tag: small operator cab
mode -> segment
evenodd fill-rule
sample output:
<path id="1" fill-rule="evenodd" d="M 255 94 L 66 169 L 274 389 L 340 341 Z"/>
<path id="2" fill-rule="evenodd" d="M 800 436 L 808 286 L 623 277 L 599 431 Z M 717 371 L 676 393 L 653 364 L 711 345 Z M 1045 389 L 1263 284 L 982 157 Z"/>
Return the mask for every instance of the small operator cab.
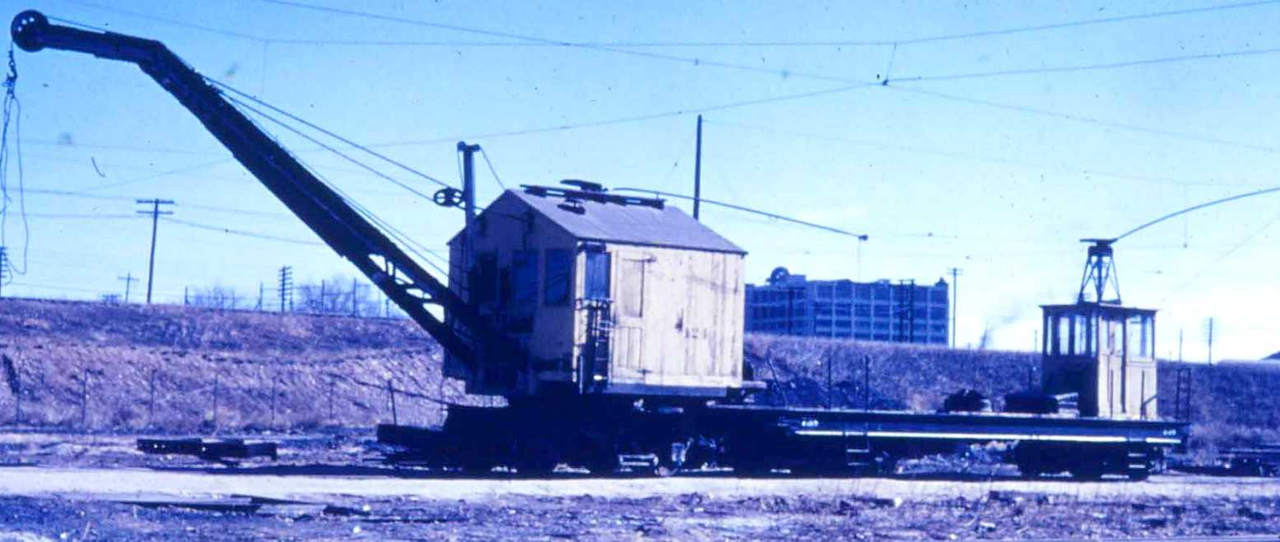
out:
<path id="1" fill-rule="evenodd" d="M 1155 310 L 1127 307 L 1106 303 L 1083 301 L 1068 305 L 1043 305 L 1042 384 L 1045 394 L 1060 394 L 1078 393 L 1080 416 L 1118 419 L 1156 419 L 1157 375 L 1154 347 L 1155 328 L 1154 324 Z"/>
<path id="2" fill-rule="evenodd" d="M 528 397 L 569 393 L 623 396 L 676 396 L 689 399 L 721 397 L 743 386 L 744 251 L 680 210 L 658 199 L 616 195 L 597 183 L 566 180 L 568 187 L 528 186 L 505 191 L 481 212 L 475 222 L 475 260 L 468 271 L 462 251 L 465 229 L 450 242 L 450 287 L 500 330 L 524 346 L 529 359 L 519 360 L 514 378 L 493 377 L 494 367 L 483 362 L 475 373 L 449 356 L 445 362 L 446 375 L 464 380 L 470 393 Z"/>

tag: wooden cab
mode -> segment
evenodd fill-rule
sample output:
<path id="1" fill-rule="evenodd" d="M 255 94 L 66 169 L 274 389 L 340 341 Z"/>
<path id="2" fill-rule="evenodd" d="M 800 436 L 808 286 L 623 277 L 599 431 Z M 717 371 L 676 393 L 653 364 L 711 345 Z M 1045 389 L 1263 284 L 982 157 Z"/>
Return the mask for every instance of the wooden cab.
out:
<path id="1" fill-rule="evenodd" d="M 743 384 L 744 251 L 675 207 L 666 206 L 662 200 L 614 195 L 586 182 L 583 190 L 530 186 L 504 192 L 478 215 L 473 233 L 474 262 L 463 262 L 463 233 L 450 240 L 450 286 L 503 332 L 517 339 L 528 353 L 515 378 L 486 378 L 483 366 L 476 373 L 446 357 L 446 375 L 465 380 L 470 393 L 528 396 L 568 392 L 583 394 L 721 396 Z"/>
<path id="2" fill-rule="evenodd" d="M 1078 393 L 1080 416 L 1118 419 L 1157 419 L 1157 373 L 1155 352 L 1155 310 L 1126 307 L 1117 304 L 1082 301 L 1073 305 L 1043 305 L 1042 366 L 1042 388 L 1048 394 Z"/>

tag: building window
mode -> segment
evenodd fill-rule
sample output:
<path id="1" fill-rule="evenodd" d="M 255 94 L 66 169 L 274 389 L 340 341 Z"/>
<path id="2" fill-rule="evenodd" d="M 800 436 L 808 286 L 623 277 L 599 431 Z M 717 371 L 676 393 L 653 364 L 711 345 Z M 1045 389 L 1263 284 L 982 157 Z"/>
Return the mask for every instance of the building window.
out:
<path id="1" fill-rule="evenodd" d="M 564 249 L 549 249 L 545 251 L 544 272 L 544 304 L 551 306 L 567 305 L 570 298 L 571 272 L 573 261 L 571 251 Z"/>
<path id="2" fill-rule="evenodd" d="M 497 296 L 498 274 L 497 258 L 493 252 L 478 255 L 476 265 L 472 268 L 469 279 L 470 288 L 470 300 L 477 305 L 491 304 L 496 301 Z"/>
<path id="3" fill-rule="evenodd" d="M 538 282 L 537 251 L 521 250 L 513 253 L 512 274 L 512 302 L 514 308 L 520 309 L 532 307 L 536 303 Z"/>
<path id="4" fill-rule="evenodd" d="M 618 310 L 622 316 L 638 318 L 643 317 L 643 310 L 645 271 L 646 261 L 642 260 L 624 259 L 620 261 Z"/>
<path id="5" fill-rule="evenodd" d="M 610 254 L 603 251 L 587 251 L 586 256 L 585 283 L 584 298 L 596 300 L 607 300 L 610 296 Z"/>

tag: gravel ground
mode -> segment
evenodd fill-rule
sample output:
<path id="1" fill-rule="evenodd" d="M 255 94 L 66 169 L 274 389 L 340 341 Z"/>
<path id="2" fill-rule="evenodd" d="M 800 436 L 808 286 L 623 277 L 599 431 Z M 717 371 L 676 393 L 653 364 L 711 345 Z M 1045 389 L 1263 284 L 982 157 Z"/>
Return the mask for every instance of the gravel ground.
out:
<path id="1" fill-rule="evenodd" d="M 661 478 L 621 476 L 598 478 L 569 474 L 547 478 L 521 478 L 497 473 L 487 478 L 463 478 L 389 467 L 378 462 L 379 450 L 365 433 L 355 433 L 263 436 L 282 441 L 280 461 L 253 460 L 235 467 L 213 465 L 189 457 L 144 455 L 133 449 L 134 436 L 33 433 L 0 433 L 0 486 L 0 541 L 83 540 L 329 540 L 359 538 L 382 540 L 856 540 L 1110 538 L 1264 534 L 1280 532 L 1280 481 L 1260 478 L 1231 478 L 1175 474 L 1155 476 L 1147 482 L 1076 482 L 1066 479 L 1020 480 L 1007 470 L 924 473 L 885 478 L 736 478 L 726 474 Z"/>
<path id="2" fill-rule="evenodd" d="M 479 500 L 345 499 L 357 512 L 324 513 L 313 508 L 277 505 L 242 511 L 196 510 L 64 497 L 0 497 L 0 540 L 236 540 L 259 539 L 292 540 L 344 540 L 354 538 L 392 540 L 915 540 L 1079 538 L 1262 534 L 1280 531 L 1280 503 L 1275 499 L 1195 499 L 1190 501 L 1138 500 L 1127 502 L 1090 502 L 1039 497 L 1015 498 L 950 499 L 930 502 L 908 502 L 895 506 L 851 497 L 831 496 L 765 496 L 719 499 L 694 493 L 633 499 L 607 499 L 589 496 L 547 498 L 510 496 Z"/>

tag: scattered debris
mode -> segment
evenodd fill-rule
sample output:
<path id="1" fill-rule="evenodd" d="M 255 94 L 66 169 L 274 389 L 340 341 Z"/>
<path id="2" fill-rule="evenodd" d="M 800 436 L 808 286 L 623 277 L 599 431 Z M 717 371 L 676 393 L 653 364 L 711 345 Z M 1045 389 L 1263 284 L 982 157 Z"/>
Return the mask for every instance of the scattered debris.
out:
<path id="1" fill-rule="evenodd" d="M 196 438 L 161 439 L 157 438 L 138 438 L 137 449 L 147 454 L 164 454 L 191 455 L 206 460 L 227 463 L 229 458 L 244 459 L 255 457 L 268 457 L 273 460 L 278 459 L 277 443 L 273 442 L 254 442 L 248 443 L 242 439 L 229 439 L 207 440 Z"/>

